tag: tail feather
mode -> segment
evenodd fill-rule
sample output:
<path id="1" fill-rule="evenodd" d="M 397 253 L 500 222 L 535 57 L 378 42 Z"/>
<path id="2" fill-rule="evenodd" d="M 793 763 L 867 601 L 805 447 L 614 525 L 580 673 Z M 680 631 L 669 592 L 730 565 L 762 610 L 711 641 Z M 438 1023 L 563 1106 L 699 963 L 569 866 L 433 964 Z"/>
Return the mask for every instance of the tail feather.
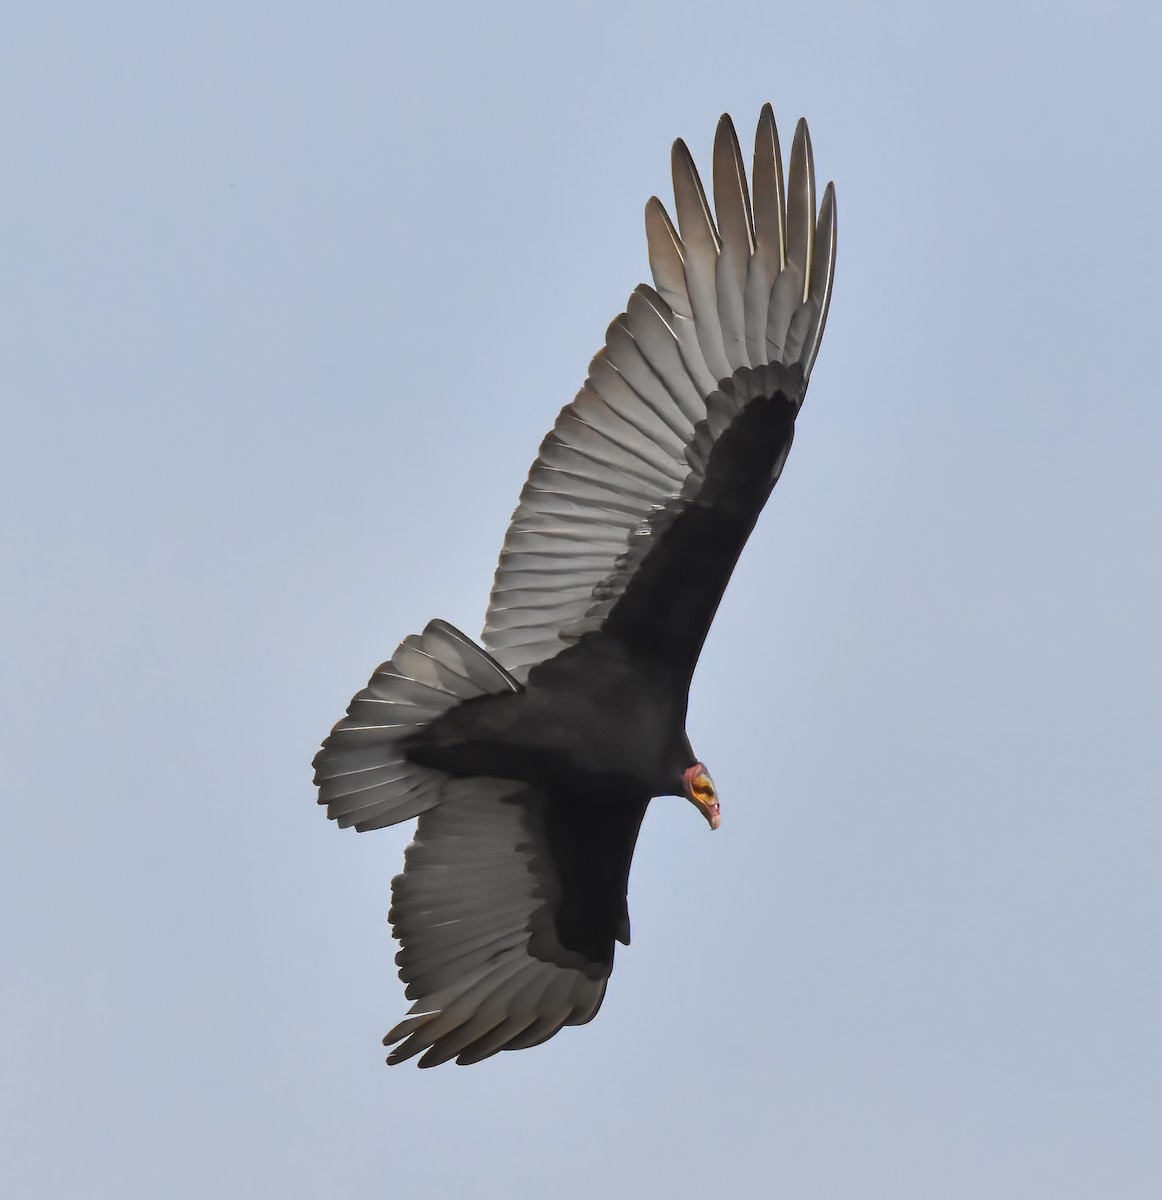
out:
<path id="1" fill-rule="evenodd" d="M 337 724 L 314 759 L 315 782 L 319 787 L 319 802 L 339 825 L 363 831 L 383 827 L 418 816 L 441 802 L 447 775 L 409 762 L 400 742 L 457 705 L 478 696 L 520 689 L 515 680 L 481 648 L 449 624 L 439 620 L 428 623 L 422 634 L 406 637 L 390 661 L 379 666 L 366 687 L 353 698 L 346 717 Z"/>

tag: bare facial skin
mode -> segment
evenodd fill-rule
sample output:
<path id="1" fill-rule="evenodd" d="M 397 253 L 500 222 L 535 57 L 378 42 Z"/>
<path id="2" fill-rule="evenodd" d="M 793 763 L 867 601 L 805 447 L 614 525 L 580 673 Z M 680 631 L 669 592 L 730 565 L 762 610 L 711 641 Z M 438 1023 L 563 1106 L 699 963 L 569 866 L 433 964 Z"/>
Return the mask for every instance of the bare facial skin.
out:
<path id="1" fill-rule="evenodd" d="M 696 763 L 683 773 L 683 782 L 686 796 L 705 816 L 712 830 L 719 828 L 721 819 L 720 804 L 715 786 L 704 765 L 700 763 Z"/>

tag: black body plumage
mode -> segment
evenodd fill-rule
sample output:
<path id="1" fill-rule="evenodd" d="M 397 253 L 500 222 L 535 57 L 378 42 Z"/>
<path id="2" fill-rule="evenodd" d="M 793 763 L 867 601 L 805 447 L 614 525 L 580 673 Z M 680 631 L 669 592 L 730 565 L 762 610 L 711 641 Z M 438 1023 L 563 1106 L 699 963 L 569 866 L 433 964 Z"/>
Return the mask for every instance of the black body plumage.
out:
<path id="1" fill-rule="evenodd" d="M 786 187 L 770 106 L 759 119 L 752 200 L 732 124 L 724 116 L 714 146 L 716 224 L 685 145 L 673 151 L 678 230 L 655 199 L 646 207 L 650 260 L 658 290 L 639 287 L 590 368 L 589 380 L 542 444 L 505 539 L 481 646 L 438 620 L 404 642 L 357 696 L 314 760 L 321 801 L 339 824 L 367 830 L 420 816 L 403 874 L 393 881 L 392 923 L 412 1014 L 387 1035 L 393 1063 L 422 1053 L 421 1065 L 477 1061 L 500 1050 L 527 1047 L 594 1016 L 604 995 L 616 941 L 628 942 L 627 884 L 637 834 L 651 797 L 687 794 L 696 761 L 685 730 L 689 686 L 703 643 L 733 569 L 786 459 L 825 321 L 834 267 L 835 207 L 830 185 L 817 212 L 807 126 L 797 128 Z"/>

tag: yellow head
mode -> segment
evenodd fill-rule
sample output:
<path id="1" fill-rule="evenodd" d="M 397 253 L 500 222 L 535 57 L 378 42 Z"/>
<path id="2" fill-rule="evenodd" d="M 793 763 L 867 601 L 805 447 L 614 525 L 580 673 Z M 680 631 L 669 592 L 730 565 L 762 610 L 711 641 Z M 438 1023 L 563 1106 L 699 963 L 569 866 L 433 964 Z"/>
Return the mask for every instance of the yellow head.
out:
<path id="1" fill-rule="evenodd" d="M 704 765 L 699 762 L 683 771 L 683 784 L 686 797 L 703 813 L 712 830 L 718 828 L 721 819 L 720 806 L 715 786 Z"/>

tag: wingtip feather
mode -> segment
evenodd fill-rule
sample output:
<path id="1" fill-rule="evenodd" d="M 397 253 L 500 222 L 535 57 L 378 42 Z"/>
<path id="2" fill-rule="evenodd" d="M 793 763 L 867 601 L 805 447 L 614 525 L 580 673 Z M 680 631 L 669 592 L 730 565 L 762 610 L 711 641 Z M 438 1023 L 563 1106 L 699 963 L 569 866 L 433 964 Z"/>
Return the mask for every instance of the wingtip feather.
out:
<path id="1" fill-rule="evenodd" d="M 803 300 L 808 298 L 809 279 L 816 220 L 816 203 L 813 155 L 809 131 L 805 119 L 800 118 L 797 124 L 790 157 L 787 186 L 787 261 L 796 265 L 802 274 Z"/>

